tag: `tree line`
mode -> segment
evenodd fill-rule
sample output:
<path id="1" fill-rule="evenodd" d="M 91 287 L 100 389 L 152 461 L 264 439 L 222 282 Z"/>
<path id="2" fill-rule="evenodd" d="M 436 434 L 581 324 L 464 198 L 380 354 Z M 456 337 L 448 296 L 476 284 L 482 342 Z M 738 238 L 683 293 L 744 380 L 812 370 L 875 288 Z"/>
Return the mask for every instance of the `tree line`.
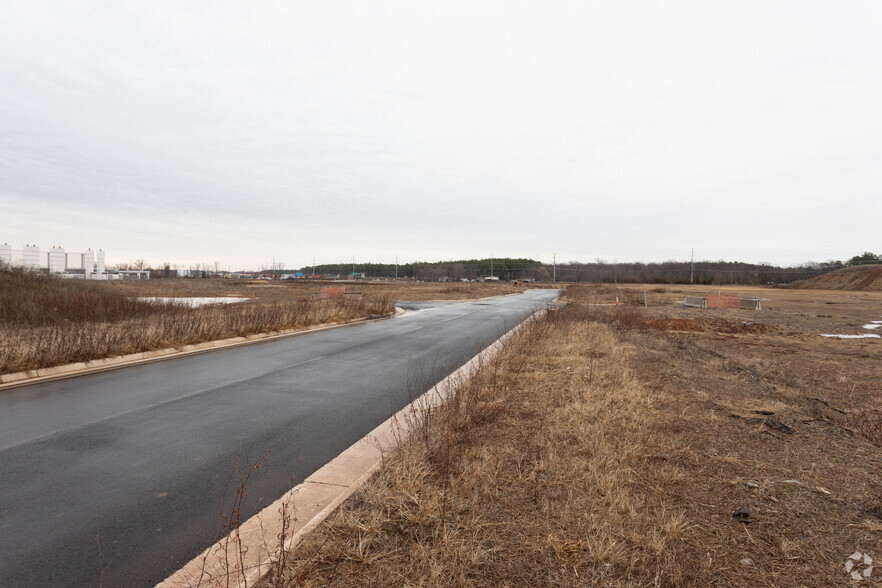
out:
<path id="1" fill-rule="evenodd" d="M 313 274 L 346 277 L 352 273 L 364 273 L 367 277 L 390 278 L 409 278 L 425 281 L 437 281 L 442 279 L 458 281 L 464 279 L 474 280 L 480 277 L 489 276 L 497 277 L 501 280 L 529 279 L 540 280 L 550 280 L 547 270 L 541 262 L 524 258 L 488 258 L 437 262 L 417 262 L 398 264 L 363 263 L 353 264 L 324 264 L 313 266 L 307 266 L 298 270 L 306 275 Z"/>
<path id="2" fill-rule="evenodd" d="M 279 275 L 299 272 L 307 276 L 314 274 L 338 278 L 347 278 L 353 273 L 372 278 L 407 278 L 424 281 L 476 279 L 491 276 L 507 281 L 524 279 L 542 282 L 557 281 L 561 282 L 697 284 L 783 284 L 811 278 L 840 268 L 882 263 L 882 256 L 868 251 L 844 261 L 807 262 L 797 266 L 785 267 L 767 263 L 753 263 L 703 260 L 694 262 L 682 261 L 609 263 L 599 259 L 592 262 L 571 261 L 566 263 L 550 264 L 527 258 L 496 258 L 470 259 L 436 262 L 415 262 L 399 264 L 357 263 L 322 264 L 294 269 L 281 269 L 282 264 L 276 264 L 272 273 Z M 143 260 L 138 260 L 130 266 L 139 269 L 151 269 L 153 277 L 173 277 L 177 274 L 167 262 L 156 268 L 148 268 Z M 197 264 L 196 268 L 204 267 L 203 277 L 217 275 L 217 261 L 213 264 Z"/>
<path id="3" fill-rule="evenodd" d="M 713 261 L 669 261 L 654 263 L 633 262 L 629 263 L 609 263 L 599 260 L 587 263 L 574 261 L 557 264 L 549 264 L 526 258 L 493 258 L 461 260 L 442 262 L 418 262 L 403 264 L 385 264 L 363 263 L 354 265 L 356 273 L 363 273 L 369 277 L 391 278 L 396 276 L 427 281 L 473 279 L 492 275 L 502 280 L 524 279 L 543 281 L 617 283 L 702 284 L 781 284 L 807 279 L 845 267 L 882 262 L 882 257 L 868 251 L 844 261 L 807 262 L 794 267 L 785 267 L 767 263 L 756 264 L 741 262 Z M 314 269 L 316 274 L 346 277 L 352 272 L 353 264 L 318 264 Z M 314 271 L 310 266 L 298 270 L 309 276 Z"/>

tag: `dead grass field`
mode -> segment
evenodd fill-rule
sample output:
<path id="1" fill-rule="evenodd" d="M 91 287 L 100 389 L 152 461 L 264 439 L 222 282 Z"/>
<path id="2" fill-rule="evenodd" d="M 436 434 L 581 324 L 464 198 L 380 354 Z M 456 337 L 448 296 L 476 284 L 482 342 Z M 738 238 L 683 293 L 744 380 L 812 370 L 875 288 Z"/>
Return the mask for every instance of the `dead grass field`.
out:
<path id="1" fill-rule="evenodd" d="M 763 311 L 685 308 L 679 305 L 685 291 L 698 292 L 700 288 L 646 286 L 649 307 L 642 306 L 644 287 L 615 288 L 571 286 L 566 294 L 569 304 L 528 329 L 444 407 L 424 418 L 422 427 L 387 460 L 385 467 L 289 556 L 287 567 L 264 584 L 290 586 L 848 586 L 844 560 L 856 551 L 882 558 L 882 343 L 878 339 L 842 340 L 822 338 L 819 333 L 856 333 L 870 320 L 882 320 L 882 293 L 724 288 L 765 298 Z M 749 508 L 749 524 L 732 516 L 741 507 Z M 864 585 L 880 585 L 877 571 Z M 616 295 L 624 304 L 612 307 Z"/>
<path id="2" fill-rule="evenodd" d="M 403 280 L 376 281 L 360 280 L 344 282 L 300 281 L 252 281 L 212 279 L 157 279 L 153 280 L 113 282 L 112 287 L 136 296 L 240 296 L 263 300 L 290 300 L 309 299 L 319 294 L 323 287 L 345 287 L 345 296 L 363 295 L 377 298 L 387 296 L 395 300 L 409 300 L 413 301 L 432 300 L 470 299 L 510 294 L 524 291 L 529 287 L 500 282 L 469 283 L 453 282 L 416 282 Z"/>
<path id="3" fill-rule="evenodd" d="M 345 322 L 392 313 L 396 300 L 471 299 L 522 292 L 525 287 L 504 283 L 420 283 L 405 281 L 336 283 L 332 282 L 281 282 L 199 279 L 167 279 L 102 282 L 57 279 L 25 271 L 0 268 L 0 375 L 159 349 L 179 347 L 214 340 Z M 249 300 L 237 304 L 188 308 L 170 304 L 149 304 L 139 301 L 137 297 L 243 297 Z M 344 296 L 339 299 L 320 299 L 321 288 L 345 286 Z"/>
<path id="4" fill-rule="evenodd" d="M 285 288 L 279 291 L 251 289 L 246 285 L 214 284 L 210 281 L 166 280 L 120 283 L 65 280 L 27 271 L 0 267 L 0 374 L 11 373 L 153 350 L 179 347 L 208 341 L 353 321 L 363 318 L 387 315 L 394 311 L 394 299 L 385 292 L 352 293 L 338 299 L 324 299 Z M 194 308 L 168 303 L 149 303 L 139 300 L 138 296 L 228 296 L 239 295 L 250 299 L 241 303 Z"/>

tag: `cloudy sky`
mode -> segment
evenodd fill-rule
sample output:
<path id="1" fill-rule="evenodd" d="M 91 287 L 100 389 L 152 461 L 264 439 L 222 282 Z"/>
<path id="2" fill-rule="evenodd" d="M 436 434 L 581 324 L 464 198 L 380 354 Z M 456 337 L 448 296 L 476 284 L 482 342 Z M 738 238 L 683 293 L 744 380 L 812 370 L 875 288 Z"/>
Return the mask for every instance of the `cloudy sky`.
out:
<path id="1" fill-rule="evenodd" d="M 875 2 L 538 2 L 493 1 L 149 2 L 0 1 L 0 243 L 106 249 L 109 263 L 144 259 L 186 265 L 204 261 L 232 269 L 269 265 L 273 257 L 292 268 L 316 262 L 438 260 L 495 256 L 617 261 L 687 259 L 693 247 L 697 258 L 795 264 L 809 260 L 841 259 L 882 246 L 882 4 Z"/>

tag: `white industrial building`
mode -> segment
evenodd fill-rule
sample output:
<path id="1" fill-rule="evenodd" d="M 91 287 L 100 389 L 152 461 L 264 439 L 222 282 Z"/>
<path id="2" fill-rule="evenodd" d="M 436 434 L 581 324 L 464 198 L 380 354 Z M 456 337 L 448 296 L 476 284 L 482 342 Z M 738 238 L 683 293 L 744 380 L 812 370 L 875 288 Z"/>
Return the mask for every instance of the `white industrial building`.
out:
<path id="1" fill-rule="evenodd" d="M 53 246 L 47 251 L 41 251 L 37 245 L 30 244 L 26 245 L 20 250 L 13 250 L 8 243 L 3 243 L 0 247 L 0 262 L 11 266 L 18 265 L 29 268 L 46 270 L 51 273 L 60 275 L 67 278 L 104 280 L 113 279 L 150 279 L 150 272 L 145 270 L 125 271 L 107 271 L 105 264 L 105 252 L 100 249 L 96 252 L 88 249 L 84 252 L 68 252 L 60 246 Z"/>

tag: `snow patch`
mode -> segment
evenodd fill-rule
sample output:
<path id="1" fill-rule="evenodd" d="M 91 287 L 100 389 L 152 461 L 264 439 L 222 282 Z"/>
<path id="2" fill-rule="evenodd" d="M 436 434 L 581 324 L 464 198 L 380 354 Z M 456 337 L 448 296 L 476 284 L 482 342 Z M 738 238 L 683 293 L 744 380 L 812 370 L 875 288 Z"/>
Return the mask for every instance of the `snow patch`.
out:
<path id="1" fill-rule="evenodd" d="M 822 334 L 819 336 L 825 337 L 845 339 L 875 338 L 882 338 L 882 336 L 875 334 L 859 334 L 855 335 L 843 334 Z"/>
<path id="2" fill-rule="evenodd" d="M 168 303 L 195 308 L 207 305 L 218 304 L 229 304 L 243 302 L 249 300 L 249 298 L 239 297 L 140 297 L 137 299 L 150 303 L 164 304 Z"/>

